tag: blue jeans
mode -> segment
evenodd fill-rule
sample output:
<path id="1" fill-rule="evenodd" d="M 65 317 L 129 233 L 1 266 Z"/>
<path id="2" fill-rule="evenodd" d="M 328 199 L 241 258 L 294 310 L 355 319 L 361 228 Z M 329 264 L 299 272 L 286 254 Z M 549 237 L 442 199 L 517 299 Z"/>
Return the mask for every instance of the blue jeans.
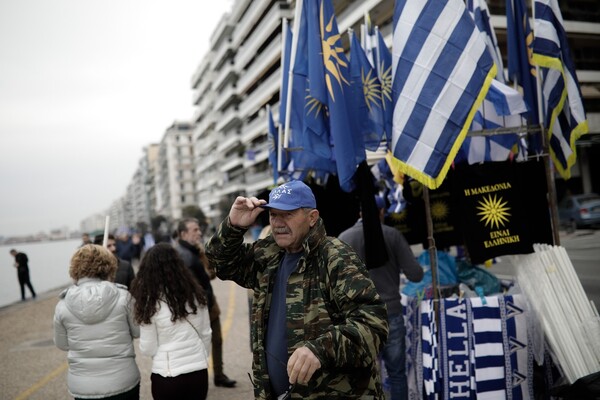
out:
<path id="1" fill-rule="evenodd" d="M 388 315 L 389 332 L 387 342 L 384 347 L 382 354 L 390 385 L 391 400 L 406 400 L 408 397 L 408 393 L 405 361 L 406 353 L 406 331 L 403 318 L 402 313 Z"/>

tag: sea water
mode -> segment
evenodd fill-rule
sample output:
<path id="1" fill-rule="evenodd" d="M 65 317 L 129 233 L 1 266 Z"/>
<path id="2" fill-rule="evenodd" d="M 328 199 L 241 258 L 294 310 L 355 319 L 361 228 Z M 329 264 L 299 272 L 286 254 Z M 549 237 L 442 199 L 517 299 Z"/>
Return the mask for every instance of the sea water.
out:
<path id="1" fill-rule="evenodd" d="M 14 258 L 9 253 L 13 248 L 26 254 L 29 260 L 30 280 L 34 289 L 38 295 L 48 291 L 69 285 L 72 281 L 68 272 L 70 259 L 81 243 L 81 239 L 73 239 L 69 240 L 5 245 L 0 246 L 0 307 L 17 302 L 21 300 L 20 288 L 17 274 L 17 270 L 14 266 Z M 27 286 L 25 290 L 26 297 L 29 301 L 31 295 Z"/>

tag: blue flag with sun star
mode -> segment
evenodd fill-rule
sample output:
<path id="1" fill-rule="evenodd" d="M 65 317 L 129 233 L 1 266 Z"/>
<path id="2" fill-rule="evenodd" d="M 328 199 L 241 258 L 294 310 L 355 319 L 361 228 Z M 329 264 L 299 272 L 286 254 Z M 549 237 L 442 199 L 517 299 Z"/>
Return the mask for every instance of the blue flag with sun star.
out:
<path id="1" fill-rule="evenodd" d="M 377 38 L 378 42 L 377 49 L 377 63 L 376 67 L 378 76 L 381 86 L 381 90 L 382 106 L 384 114 L 384 119 L 385 123 L 384 128 L 388 145 L 391 143 L 392 138 L 393 116 L 392 83 L 392 55 L 386 44 L 380 31 L 377 29 Z"/>
<path id="2" fill-rule="evenodd" d="M 474 115 L 481 104 L 496 73 L 496 69 L 485 43 L 461 0 L 397 0 L 394 12 L 393 33 L 394 76 L 392 90 L 394 102 L 393 129 L 391 148 L 393 156 L 392 167 L 416 179 L 431 189 L 435 189 L 441 185 L 467 133 Z"/>
<path id="3" fill-rule="evenodd" d="M 527 6 L 523 0 L 506 0 L 507 27 L 508 70 L 509 78 L 517 83 L 521 86 L 524 98 L 529 110 L 527 117 L 528 124 L 533 125 L 539 125 L 538 108 L 538 103 L 535 72 L 535 68 L 532 63 L 531 56 L 531 46 L 533 39 L 533 33 L 530 27 L 528 17 Z M 542 144 L 540 135 L 534 134 L 529 136 L 529 150 L 530 154 L 539 154 L 542 150 Z"/>
<path id="4" fill-rule="evenodd" d="M 355 118 L 354 128 L 358 130 L 364 141 L 366 149 L 373 151 L 377 150 L 380 144 L 384 129 L 383 111 L 381 104 L 381 86 L 378 78 L 356 36 L 352 34 L 350 53 L 350 64 L 351 94 L 348 99 L 353 111 L 351 115 Z"/>
<path id="5" fill-rule="evenodd" d="M 295 61 L 300 63 L 305 62 L 304 66 L 294 65 L 294 73 L 300 75 L 304 74 L 308 91 L 306 95 L 306 107 L 324 117 L 317 129 L 310 128 L 317 134 L 305 137 L 304 145 L 309 146 L 308 140 L 317 137 L 320 145 L 327 142 L 322 140 L 322 136 L 329 137 L 329 142 L 341 189 L 348 192 L 355 188 L 353 178 L 359 163 L 365 160 L 366 156 L 362 139 L 351 126 L 346 96 L 350 95 L 349 64 L 344 53 L 332 5 L 330 0 L 303 0 L 298 39 L 298 50 Z M 312 114 L 306 123 L 313 123 L 314 119 Z"/>

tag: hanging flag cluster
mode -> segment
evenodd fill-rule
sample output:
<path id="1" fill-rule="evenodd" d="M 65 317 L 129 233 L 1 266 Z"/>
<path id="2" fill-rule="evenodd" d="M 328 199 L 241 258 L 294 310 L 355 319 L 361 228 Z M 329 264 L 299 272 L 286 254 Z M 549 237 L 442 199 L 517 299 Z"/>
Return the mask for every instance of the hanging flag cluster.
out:
<path id="1" fill-rule="evenodd" d="M 524 0 L 507 0 L 508 80 L 485 0 L 444 0 L 396 0 L 394 10 L 391 53 L 379 29 L 368 22 L 362 26 L 360 38 L 351 34 L 349 58 L 343 48 L 331 0 L 296 1 L 294 33 L 284 24 L 278 141 L 279 152 L 272 162 L 275 176 L 303 179 L 310 175 L 320 180 L 336 174 L 343 190 L 352 192 L 356 187 L 355 176 L 358 165 L 366 159 L 366 152 L 388 147 L 388 162 L 395 175 L 405 174 L 432 189 L 439 187 L 452 164 L 465 161 L 471 164 L 522 158 L 543 153 L 540 134 L 523 135 L 524 127 L 546 126 L 552 157 L 559 172 L 567 179 L 575 159 L 575 141 L 588 130 L 580 92 L 556 0 L 535 0 L 535 39 Z M 481 131 L 503 128 L 503 134 L 488 136 L 467 136 L 467 131 Z M 542 98 L 537 98 L 535 65 L 541 66 Z M 512 81 L 520 87 L 518 91 L 510 87 Z"/>
<path id="2" fill-rule="evenodd" d="M 575 142 L 579 137 L 589 131 L 583 105 L 575 68 L 573 64 L 560 10 L 557 0 L 536 0 L 534 4 L 535 10 L 535 18 L 534 22 L 535 38 L 533 42 L 533 62 L 540 67 L 543 89 L 544 125 L 547 129 L 550 151 L 555 167 L 564 179 L 570 178 L 570 170 L 576 161 Z"/>

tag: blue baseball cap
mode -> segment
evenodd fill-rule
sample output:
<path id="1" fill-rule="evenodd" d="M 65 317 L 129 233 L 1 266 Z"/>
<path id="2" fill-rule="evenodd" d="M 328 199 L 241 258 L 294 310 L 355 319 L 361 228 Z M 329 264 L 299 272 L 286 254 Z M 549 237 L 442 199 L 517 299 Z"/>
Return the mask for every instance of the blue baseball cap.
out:
<path id="1" fill-rule="evenodd" d="M 316 208 L 316 201 L 312 191 L 304 182 L 297 180 L 292 180 L 294 181 L 287 182 L 271 190 L 268 204 L 262 205 L 261 207 L 287 211 L 295 210 L 301 208 Z"/>

